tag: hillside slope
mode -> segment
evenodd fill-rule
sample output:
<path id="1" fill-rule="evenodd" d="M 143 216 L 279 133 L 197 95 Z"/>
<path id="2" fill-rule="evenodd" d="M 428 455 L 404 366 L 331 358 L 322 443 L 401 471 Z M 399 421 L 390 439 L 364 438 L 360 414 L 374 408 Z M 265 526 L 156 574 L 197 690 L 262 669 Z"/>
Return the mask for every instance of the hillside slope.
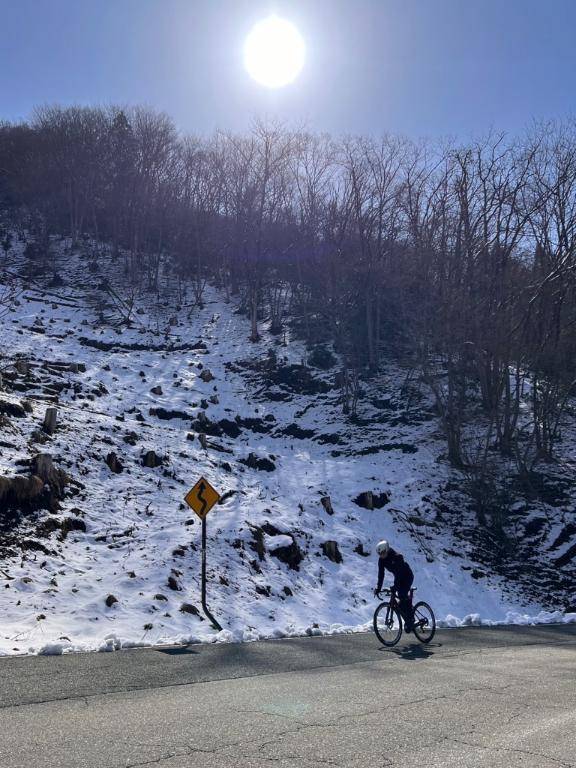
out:
<path id="1" fill-rule="evenodd" d="M 33 510 L 2 530 L 0 653 L 55 652 L 70 649 L 106 649 L 141 644 L 240 639 L 362 629 L 371 619 L 377 565 L 373 547 L 380 538 L 389 538 L 414 567 L 419 595 L 431 602 L 443 623 L 574 619 L 542 611 L 544 603 L 478 564 L 465 540 L 454 538 L 439 514 L 439 501 L 455 477 L 442 458 L 444 448 L 430 404 L 416 383 L 406 383 L 406 372 L 391 363 L 365 388 L 358 419 L 353 423 L 342 415 L 340 390 L 334 386 L 335 372 L 301 365 L 307 350 L 288 333 L 279 339 L 264 331 L 260 343 L 248 343 L 249 323 L 213 286 L 207 289 L 203 308 L 157 305 L 151 314 L 141 307 L 131 328 L 115 328 L 89 299 L 94 287 L 70 285 L 45 291 L 28 287 L 2 324 L 0 344 L 21 358 L 20 370 L 4 374 L 0 475 L 27 474 L 35 454 L 49 454 L 62 473 L 63 497 L 48 510 Z M 225 630 L 218 635 L 200 613 L 200 523 L 182 497 L 202 475 L 224 496 L 208 517 L 208 603 Z M 41 430 L 46 406 L 58 408 L 58 426 L 51 436 Z M 566 526 L 563 508 L 548 527 L 553 541 Z M 329 515 L 319 500 L 330 496 L 334 513 Z M 569 537 L 556 557 L 572 545 Z"/>

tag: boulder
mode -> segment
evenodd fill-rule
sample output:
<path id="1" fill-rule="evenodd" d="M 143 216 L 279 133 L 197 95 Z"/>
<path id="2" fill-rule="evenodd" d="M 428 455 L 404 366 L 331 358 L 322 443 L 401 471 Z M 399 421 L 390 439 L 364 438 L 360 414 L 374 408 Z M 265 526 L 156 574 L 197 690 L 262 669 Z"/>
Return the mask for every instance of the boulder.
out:
<path id="1" fill-rule="evenodd" d="M 214 377 L 210 370 L 206 368 L 202 370 L 199 376 L 201 380 L 207 383 L 211 382 L 214 378 Z"/>
<path id="2" fill-rule="evenodd" d="M 354 499 L 354 503 L 363 508 L 368 510 L 379 509 L 389 503 L 390 499 L 387 493 L 377 494 L 371 491 L 366 491 L 361 493 Z"/>
<path id="3" fill-rule="evenodd" d="M 187 603 L 182 603 L 179 609 L 180 612 L 185 613 L 191 614 L 197 616 L 202 619 L 204 618 L 200 616 L 200 612 L 195 605 Z"/>
<path id="4" fill-rule="evenodd" d="M 167 585 L 171 590 L 176 591 L 181 591 L 182 589 L 177 580 L 173 575 L 169 575 L 167 582 Z"/>
<path id="5" fill-rule="evenodd" d="M 87 529 L 86 524 L 84 520 L 74 517 L 68 517 L 63 520 L 61 524 L 62 536 L 64 539 L 71 532 L 76 531 L 85 533 Z"/>
<path id="6" fill-rule="evenodd" d="M 258 458 L 255 453 L 250 453 L 246 459 L 240 459 L 239 463 L 243 464 L 253 469 L 270 472 L 275 470 L 276 466 L 272 460 L 268 458 Z"/>
<path id="7" fill-rule="evenodd" d="M 26 416 L 26 409 L 21 405 L 16 403 L 12 403 L 7 401 L 0 400 L 0 417 L 2 415 L 11 417 L 22 418 Z"/>

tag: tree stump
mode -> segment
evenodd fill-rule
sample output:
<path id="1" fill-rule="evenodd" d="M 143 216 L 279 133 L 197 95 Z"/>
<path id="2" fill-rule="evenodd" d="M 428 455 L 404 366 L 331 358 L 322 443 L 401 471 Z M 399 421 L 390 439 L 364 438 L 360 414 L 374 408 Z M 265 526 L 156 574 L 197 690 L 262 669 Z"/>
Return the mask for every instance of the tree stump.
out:
<path id="1" fill-rule="evenodd" d="M 149 450 L 151 451 L 147 451 L 143 458 L 143 466 L 150 468 L 155 468 L 161 465 L 162 461 L 153 450 Z"/>
<path id="2" fill-rule="evenodd" d="M 327 514 L 331 515 L 335 514 L 332 506 L 331 499 L 329 496 L 325 496 L 320 499 L 322 505 L 327 513 Z"/>
<path id="3" fill-rule="evenodd" d="M 35 475 L 45 482 L 47 482 L 53 479 L 55 474 L 52 457 L 50 454 L 37 454 L 32 461 L 32 470 L 34 475 Z"/>
<path id="4" fill-rule="evenodd" d="M 112 473 L 118 474 L 122 472 L 124 467 L 115 452 L 110 452 L 106 457 L 106 463 L 111 471 Z"/>
<path id="5" fill-rule="evenodd" d="M 43 428 L 46 433 L 51 435 L 55 432 L 57 424 L 57 417 L 58 413 L 56 408 L 52 407 L 48 407 L 46 411 L 44 419 Z"/>
<path id="6" fill-rule="evenodd" d="M 374 509 L 373 491 L 366 491 L 362 493 L 354 500 L 357 505 L 365 509 L 372 510 Z"/>
<path id="7" fill-rule="evenodd" d="M 199 433 L 198 438 L 199 441 L 201 445 L 204 450 L 207 450 L 208 445 L 207 442 L 206 434 L 202 433 Z"/>
<path id="8" fill-rule="evenodd" d="M 328 559 L 337 564 L 341 563 L 343 559 L 338 546 L 337 542 L 333 540 L 328 540 L 330 541 L 323 542 L 321 546 L 323 553 Z"/>

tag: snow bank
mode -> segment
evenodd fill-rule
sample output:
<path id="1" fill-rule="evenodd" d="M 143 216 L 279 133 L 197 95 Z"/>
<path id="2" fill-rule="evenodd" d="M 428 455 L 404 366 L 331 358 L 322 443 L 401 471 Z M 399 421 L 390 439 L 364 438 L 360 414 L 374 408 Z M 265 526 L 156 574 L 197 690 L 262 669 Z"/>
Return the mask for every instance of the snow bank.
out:
<path id="1" fill-rule="evenodd" d="M 576 613 L 566 613 L 559 611 L 548 612 L 542 611 L 535 615 L 530 615 L 512 611 L 508 611 L 504 619 L 499 620 L 497 619 L 483 618 L 478 614 L 470 614 L 460 618 L 448 613 L 444 618 L 437 620 L 437 625 L 442 628 L 456 628 L 470 626 L 500 626 L 509 625 L 532 626 L 542 624 L 567 624 L 576 623 Z"/>

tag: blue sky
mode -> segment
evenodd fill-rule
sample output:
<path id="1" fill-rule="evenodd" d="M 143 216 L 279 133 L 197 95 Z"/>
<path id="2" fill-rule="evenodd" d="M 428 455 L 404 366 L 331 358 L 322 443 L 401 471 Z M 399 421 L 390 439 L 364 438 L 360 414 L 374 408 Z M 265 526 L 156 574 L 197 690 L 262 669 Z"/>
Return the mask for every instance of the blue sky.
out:
<path id="1" fill-rule="evenodd" d="M 144 103 L 169 112 L 183 131 L 206 133 L 216 128 L 243 130 L 255 114 L 277 115 L 288 121 L 335 134 L 397 132 L 415 136 L 474 135 L 493 127 L 514 133 L 522 131 L 533 119 L 560 118 L 576 114 L 576 0 L 237 0 L 0 0 L 0 118 L 14 120 L 28 117 L 35 105 L 58 102 L 63 104 Z M 242 68 L 242 43 L 253 22 L 275 11 L 297 23 L 307 43 L 307 65 L 296 83 L 273 93 L 252 82 Z"/>

